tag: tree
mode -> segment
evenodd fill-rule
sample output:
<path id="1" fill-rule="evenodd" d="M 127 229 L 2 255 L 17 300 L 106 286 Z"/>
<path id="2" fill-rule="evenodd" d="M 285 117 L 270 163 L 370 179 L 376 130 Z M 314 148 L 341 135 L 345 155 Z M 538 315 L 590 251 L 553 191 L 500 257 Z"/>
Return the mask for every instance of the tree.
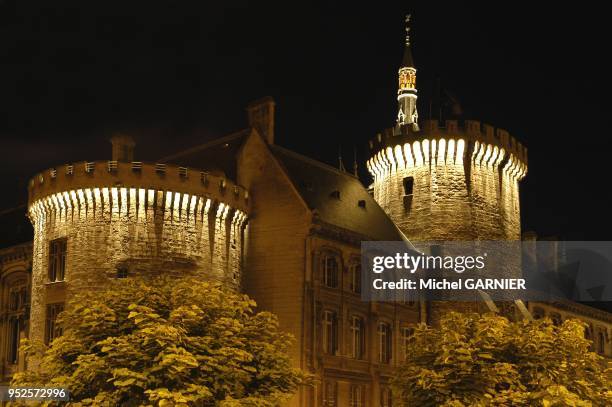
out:
<path id="1" fill-rule="evenodd" d="M 245 295 L 228 292 L 217 285 L 191 278 L 184 279 L 158 278 L 152 280 L 126 279 L 117 280 L 106 290 L 94 292 L 84 292 L 75 296 L 58 319 L 64 330 L 63 335 L 53 341 L 50 347 L 40 350 L 40 344 L 26 343 L 25 351 L 40 362 L 40 368 L 14 375 L 12 386 L 42 385 L 69 389 L 72 399 L 86 405 L 135 405 L 270 406 L 276 405 L 287 398 L 308 378 L 297 369 L 292 368 L 287 352 L 293 340 L 290 336 L 279 331 L 277 317 L 267 312 L 254 313 L 255 303 Z"/>
<path id="2" fill-rule="evenodd" d="M 429 327 L 423 324 L 416 328 L 414 336 L 408 345 L 406 362 L 397 369 L 393 384 L 393 391 L 400 406 L 505 406 L 509 405 L 576 406 L 597 406 L 612 405 L 612 387 L 609 372 L 603 369 L 603 358 L 589 350 L 591 342 L 584 337 L 585 324 L 576 320 L 565 320 L 561 326 L 555 326 L 550 319 L 511 322 L 503 316 L 451 313 L 443 317 L 438 328 Z"/>

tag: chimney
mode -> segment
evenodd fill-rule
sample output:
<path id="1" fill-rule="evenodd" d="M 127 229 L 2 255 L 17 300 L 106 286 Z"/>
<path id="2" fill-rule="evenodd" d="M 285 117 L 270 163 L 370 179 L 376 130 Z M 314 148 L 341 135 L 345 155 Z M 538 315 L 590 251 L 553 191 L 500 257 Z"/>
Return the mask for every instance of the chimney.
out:
<path id="1" fill-rule="evenodd" d="M 256 129 L 265 140 L 270 144 L 274 144 L 274 117 L 275 103 L 272 97 L 265 97 L 249 104 L 247 108 L 249 126 Z"/>
<path id="2" fill-rule="evenodd" d="M 110 139 L 112 146 L 112 161 L 129 162 L 134 162 L 134 151 L 135 143 L 134 139 L 130 136 L 125 134 L 119 133 L 115 133 Z"/>

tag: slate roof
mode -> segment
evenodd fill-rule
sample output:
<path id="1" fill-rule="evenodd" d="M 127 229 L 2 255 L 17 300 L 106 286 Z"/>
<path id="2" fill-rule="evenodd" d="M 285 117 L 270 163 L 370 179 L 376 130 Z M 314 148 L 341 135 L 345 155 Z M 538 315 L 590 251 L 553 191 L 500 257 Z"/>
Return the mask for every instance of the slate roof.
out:
<path id="1" fill-rule="evenodd" d="M 271 150 L 284 167 L 296 188 L 310 209 L 316 211 L 317 216 L 324 222 L 359 234 L 375 240 L 402 240 L 402 236 L 394 224 L 378 204 L 373 199 L 358 179 L 350 174 L 338 170 L 333 167 L 301 155 L 276 145 L 271 145 Z M 365 208 L 359 205 L 360 200 L 364 202 Z"/>

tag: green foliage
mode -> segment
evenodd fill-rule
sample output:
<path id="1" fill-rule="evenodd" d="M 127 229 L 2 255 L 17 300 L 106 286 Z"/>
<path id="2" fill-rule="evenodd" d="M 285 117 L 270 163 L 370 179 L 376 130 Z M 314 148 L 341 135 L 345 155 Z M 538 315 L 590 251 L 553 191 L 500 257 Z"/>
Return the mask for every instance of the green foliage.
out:
<path id="1" fill-rule="evenodd" d="M 290 336 L 279 331 L 276 316 L 266 312 L 254 313 L 255 303 L 245 295 L 226 292 L 217 285 L 193 279 L 160 278 L 146 281 L 135 279 L 119 280 L 103 292 L 85 292 L 76 296 L 59 318 L 65 333 L 55 340 L 48 349 L 42 349 L 40 344 L 26 343 L 26 353 L 40 361 L 39 369 L 17 374 L 13 379 L 12 386 L 42 385 L 69 389 L 73 400 L 79 405 L 123 405 L 128 406 L 149 405 L 170 406 L 193 405 L 234 407 L 239 406 L 275 406 L 288 397 L 308 378 L 291 365 L 287 352 L 292 343 Z"/>
<path id="2" fill-rule="evenodd" d="M 612 406 L 612 383 L 609 370 L 603 368 L 603 358 L 589 350 L 590 342 L 584 338 L 584 324 L 576 320 L 567 320 L 560 326 L 556 326 L 548 319 L 533 321 L 511 322 L 502 316 L 451 313 L 442 318 L 439 329 L 422 325 L 417 328 L 413 339 L 408 346 L 406 363 L 398 368 L 393 383 L 393 390 L 401 406 L 511 406 Z"/>

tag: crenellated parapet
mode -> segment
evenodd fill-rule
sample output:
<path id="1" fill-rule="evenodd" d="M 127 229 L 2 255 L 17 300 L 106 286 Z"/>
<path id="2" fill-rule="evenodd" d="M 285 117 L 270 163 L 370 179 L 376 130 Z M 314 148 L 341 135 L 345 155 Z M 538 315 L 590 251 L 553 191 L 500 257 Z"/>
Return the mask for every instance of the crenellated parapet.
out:
<path id="1" fill-rule="evenodd" d="M 91 208 L 102 210 L 105 202 L 110 203 L 113 198 L 117 199 L 121 196 L 133 206 L 152 204 L 165 208 L 167 202 L 159 202 L 160 193 L 164 194 L 166 201 L 170 199 L 179 213 L 195 209 L 196 202 L 209 200 L 214 203 L 222 204 L 245 213 L 249 213 L 249 198 L 248 191 L 222 176 L 214 175 L 208 172 L 164 164 L 154 164 L 138 162 L 97 161 L 70 164 L 46 170 L 33 177 L 29 184 L 29 207 L 42 198 L 67 208 Z"/>
<path id="2" fill-rule="evenodd" d="M 426 165 L 462 165 L 469 164 L 499 169 L 509 177 L 519 180 L 527 174 L 527 149 L 506 131 L 476 121 L 466 120 L 461 127 L 456 120 L 447 120 L 444 127 L 439 126 L 438 120 L 425 120 L 419 132 L 405 127 L 387 129 L 369 142 L 370 158 L 367 162 L 367 167 L 376 180 L 399 169 Z"/>

